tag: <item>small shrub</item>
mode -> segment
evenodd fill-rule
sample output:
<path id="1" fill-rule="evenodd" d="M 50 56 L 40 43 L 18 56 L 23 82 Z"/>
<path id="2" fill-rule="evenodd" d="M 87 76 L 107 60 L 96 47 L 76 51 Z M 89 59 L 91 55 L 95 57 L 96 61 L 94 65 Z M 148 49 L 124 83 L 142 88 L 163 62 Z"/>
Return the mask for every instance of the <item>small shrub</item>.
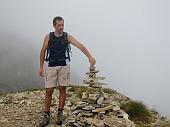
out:
<path id="1" fill-rule="evenodd" d="M 82 95 L 82 93 L 86 91 L 88 89 L 85 87 L 79 87 L 75 92 L 76 96 L 80 98 Z"/>
<path id="2" fill-rule="evenodd" d="M 109 88 L 104 88 L 103 89 L 102 88 L 103 92 L 110 94 L 115 93 L 117 92 Z"/>
<path id="3" fill-rule="evenodd" d="M 68 88 L 68 92 L 74 92 L 76 95 L 76 97 L 81 97 L 82 96 L 82 92 L 84 92 L 88 89 L 84 86 L 72 86 L 69 90 Z"/>
<path id="4" fill-rule="evenodd" d="M 4 96 L 5 94 L 6 93 L 1 93 L 0 91 L 0 96 Z"/>
<path id="5" fill-rule="evenodd" d="M 149 123 L 151 117 L 151 113 L 150 112 L 143 103 L 134 101 L 130 101 L 130 102 L 125 103 L 121 105 L 121 108 L 128 114 L 129 114 L 131 120 L 133 120 L 135 122 L 140 122 Z"/>
<path id="6" fill-rule="evenodd" d="M 68 89 L 68 92 L 75 92 L 78 88 L 80 86 L 70 86 L 72 87 Z"/>

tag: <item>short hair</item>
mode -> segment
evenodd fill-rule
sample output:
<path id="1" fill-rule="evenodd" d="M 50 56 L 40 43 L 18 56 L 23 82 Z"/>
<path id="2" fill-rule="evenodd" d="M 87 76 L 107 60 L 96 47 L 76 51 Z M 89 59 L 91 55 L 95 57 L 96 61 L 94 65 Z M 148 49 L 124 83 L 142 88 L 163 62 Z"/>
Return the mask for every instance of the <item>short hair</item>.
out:
<path id="1" fill-rule="evenodd" d="M 53 20 L 53 26 L 57 25 L 56 24 L 56 20 L 60 21 L 64 20 L 63 21 L 65 20 L 61 17 L 59 16 L 56 16 Z"/>

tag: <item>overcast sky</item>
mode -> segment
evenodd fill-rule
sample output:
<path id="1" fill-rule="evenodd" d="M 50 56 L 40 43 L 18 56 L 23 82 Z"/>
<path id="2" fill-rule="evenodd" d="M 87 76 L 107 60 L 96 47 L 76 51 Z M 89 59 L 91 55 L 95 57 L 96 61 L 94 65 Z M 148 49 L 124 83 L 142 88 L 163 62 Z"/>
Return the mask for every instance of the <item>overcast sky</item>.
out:
<path id="1" fill-rule="evenodd" d="M 108 87 L 112 88 L 136 100 L 142 101 L 149 106 L 159 111 L 164 115 L 168 115 L 170 118 L 170 102 L 168 101 L 170 96 L 170 49 L 170 8 L 169 10 L 170 0 L 88 0 L 84 1 L 76 0 L 72 1 L 64 0 L 35 0 L 17 0 L 13 1 L 9 0 L 0 0 L 0 15 L 1 19 L 0 30 L 0 60 L 0 76 L 1 90 L 4 89 L 23 89 L 24 87 L 31 88 L 37 86 L 43 87 L 43 82 L 38 78 L 39 60 L 39 54 L 43 41 L 44 36 L 51 31 L 53 31 L 52 20 L 55 16 L 62 16 L 65 20 L 65 31 L 76 37 L 81 42 L 86 46 L 97 61 L 96 66 L 100 71 L 99 76 L 104 76 L 108 78 L 103 81 L 109 85 Z M 71 83 L 76 84 L 81 84 L 86 72 L 89 66 L 88 59 L 78 50 L 72 46 L 73 55 L 71 65 L 72 69 L 72 78 Z"/>

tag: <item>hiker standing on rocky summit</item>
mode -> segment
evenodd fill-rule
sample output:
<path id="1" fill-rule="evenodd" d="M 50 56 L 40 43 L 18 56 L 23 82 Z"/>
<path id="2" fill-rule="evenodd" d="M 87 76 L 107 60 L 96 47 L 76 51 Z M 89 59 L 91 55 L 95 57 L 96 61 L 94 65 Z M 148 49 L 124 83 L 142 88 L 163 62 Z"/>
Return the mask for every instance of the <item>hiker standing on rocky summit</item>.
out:
<path id="1" fill-rule="evenodd" d="M 81 50 L 87 57 L 91 65 L 95 65 L 96 62 L 94 57 L 88 51 L 85 46 L 75 39 L 72 35 L 68 34 L 65 32 L 63 32 L 64 26 L 64 20 L 62 17 L 58 16 L 53 19 L 53 26 L 55 30 L 55 31 L 50 33 L 46 35 L 44 41 L 43 46 L 40 53 L 40 68 L 39 73 L 41 77 L 45 79 L 45 87 L 46 91 L 45 98 L 45 106 L 43 118 L 39 125 L 39 127 L 43 127 L 47 125 L 49 123 L 50 119 L 50 109 L 52 97 L 53 92 L 55 87 L 59 86 L 59 104 L 57 113 L 57 117 L 56 124 L 58 125 L 62 125 L 62 121 L 63 109 L 65 104 L 66 96 L 66 88 L 69 84 L 70 74 L 70 68 L 69 63 L 70 59 L 69 52 L 68 46 L 69 48 L 69 44 L 71 44 L 75 46 Z M 44 60 L 48 61 L 47 73 L 45 77 L 44 75 L 44 69 L 43 71 Z M 45 54 L 47 50 L 47 56 L 45 60 Z"/>

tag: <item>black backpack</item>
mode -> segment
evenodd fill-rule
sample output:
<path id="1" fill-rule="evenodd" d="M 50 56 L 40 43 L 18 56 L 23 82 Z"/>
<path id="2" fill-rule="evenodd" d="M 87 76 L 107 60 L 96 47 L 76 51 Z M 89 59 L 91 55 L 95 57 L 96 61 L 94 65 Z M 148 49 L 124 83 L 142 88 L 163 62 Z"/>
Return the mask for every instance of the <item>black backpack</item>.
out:
<path id="1" fill-rule="evenodd" d="M 65 44 L 66 44 L 67 57 L 64 59 L 69 59 L 67 60 L 71 61 L 70 55 L 70 53 L 72 57 L 71 47 L 70 43 L 68 41 L 68 34 L 65 32 L 63 32 L 64 36 L 64 39 L 61 41 Z M 49 60 L 50 47 L 51 45 L 52 37 L 54 33 L 52 32 L 50 32 L 49 40 L 48 45 L 48 46 L 46 54 L 45 61 L 48 62 Z"/>

